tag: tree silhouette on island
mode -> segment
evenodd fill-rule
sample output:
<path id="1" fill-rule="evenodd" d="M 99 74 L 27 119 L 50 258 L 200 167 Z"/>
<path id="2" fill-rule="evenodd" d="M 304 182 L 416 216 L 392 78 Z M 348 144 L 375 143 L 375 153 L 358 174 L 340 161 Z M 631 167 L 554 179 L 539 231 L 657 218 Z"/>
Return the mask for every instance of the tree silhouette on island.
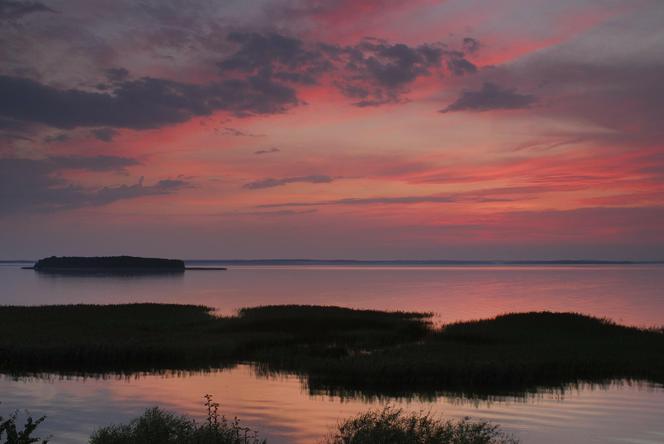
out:
<path id="1" fill-rule="evenodd" d="M 52 256 L 37 261 L 32 268 L 38 271 L 74 271 L 78 272 L 93 271 L 107 271 L 111 272 L 116 271 L 134 271 L 139 272 L 143 271 L 154 272 L 158 271 L 179 272 L 184 272 L 185 268 L 184 261 L 178 259 L 148 258 L 129 256 L 84 257 L 60 257 Z"/>

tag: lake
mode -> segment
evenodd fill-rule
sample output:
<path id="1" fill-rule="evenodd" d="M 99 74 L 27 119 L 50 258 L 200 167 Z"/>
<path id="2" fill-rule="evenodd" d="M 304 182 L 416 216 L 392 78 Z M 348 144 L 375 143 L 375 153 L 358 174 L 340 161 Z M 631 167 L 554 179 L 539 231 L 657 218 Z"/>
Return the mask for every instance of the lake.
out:
<path id="1" fill-rule="evenodd" d="M 47 275 L 21 269 L 17 263 L 0 264 L 0 305 L 27 305 L 84 303 L 160 302 L 206 304 L 228 314 L 243 306 L 290 303 L 331 305 L 388 310 L 433 311 L 439 323 L 480 318 L 511 311 L 551 310 L 580 312 L 638 326 L 664 326 L 664 265 L 503 266 L 327 266 L 311 265 L 289 266 L 231 266 L 228 271 L 189 271 L 182 275 L 88 277 Z M 258 378 L 248 364 L 228 370 L 175 376 L 145 375 L 137 378 L 65 379 L 54 376 L 38 379 L 0 378 L 0 414 L 26 407 L 36 414 L 49 415 L 42 434 L 53 434 L 53 443 L 82 443 L 95 427 L 128 420 L 154 405 L 200 417 L 203 413 L 202 394 L 213 393 L 227 416 L 237 415 L 246 424 L 259 430 L 270 443 L 315 442 L 342 417 L 389 402 L 411 410 L 425 410 L 452 418 L 468 416 L 495 421 L 526 443 L 593 442 L 664 443 L 664 388 L 646 384 L 614 384 L 600 387 L 581 386 L 558 392 L 543 392 L 533 396 L 477 401 L 442 395 L 425 400 L 349 399 L 313 394 L 296 377 Z"/>

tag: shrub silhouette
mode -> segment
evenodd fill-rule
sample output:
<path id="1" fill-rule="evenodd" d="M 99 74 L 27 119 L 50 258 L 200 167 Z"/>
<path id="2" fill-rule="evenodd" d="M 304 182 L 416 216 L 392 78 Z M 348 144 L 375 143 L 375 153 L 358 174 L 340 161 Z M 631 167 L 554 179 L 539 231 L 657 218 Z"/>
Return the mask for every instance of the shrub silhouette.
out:
<path id="1" fill-rule="evenodd" d="M 17 425 L 18 416 L 18 412 L 16 411 L 9 415 L 9 417 L 5 419 L 0 415 L 0 442 L 3 444 L 32 444 L 36 443 L 47 444 L 48 442 L 46 439 L 42 440 L 41 438 L 35 437 L 33 435 L 39 425 L 45 420 L 45 416 L 34 419 L 30 416 L 27 417 L 21 430 L 19 430 L 20 426 Z"/>
<path id="2" fill-rule="evenodd" d="M 207 418 L 205 422 L 200 423 L 188 417 L 166 412 L 156 407 L 146 410 L 143 415 L 124 425 L 114 425 L 102 428 L 94 432 L 90 439 L 90 444 L 258 444 L 265 443 L 264 439 L 259 441 L 257 432 L 249 428 L 241 426 L 237 417 L 230 421 L 218 413 L 219 404 L 214 402 L 211 395 L 205 395 L 207 411 Z"/>
<path id="3" fill-rule="evenodd" d="M 500 431 L 498 427 L 485 422 L 472 422 L 468 417 L 458 421 L 445 421 L 434 418 L 428 414 L 420 413 L 406 413 L 389 405 L 380 410 L 372 410 L 362 413 L 339 424 L 338 429 L 326 439 L 325 444 L 495 444 L 515 444 L 519 441 Z"/>
<path id="4" fill-rule="evenodd" d="M 485 422 L 474 422 L 467 418 L 457 421 L 445 421 L 434 418 L 427 414 L 405 413 L 401 410 L 388 406 L 380 410 L 371 410 L 344 421 L 338 425 L 337 429 L 322 441 L 325 444 L 518 444 L 516 439 L 501 431 L 499 427 Z M 207 414 L 206 421 L 199 423 L 190 418 L 163 411 L 156 407 L 146 410 L 143 415 L 125 425 L 115 425 L 99 429 L 91 437 L 89 444 L 265 444 L 266 440 L 259 440 L 257 432 L 245 427 L 241 427 L 238 418 L 229 421 L 218 413 L 219 404 L 214 402 L 211 395 L 204 395 Z"/>

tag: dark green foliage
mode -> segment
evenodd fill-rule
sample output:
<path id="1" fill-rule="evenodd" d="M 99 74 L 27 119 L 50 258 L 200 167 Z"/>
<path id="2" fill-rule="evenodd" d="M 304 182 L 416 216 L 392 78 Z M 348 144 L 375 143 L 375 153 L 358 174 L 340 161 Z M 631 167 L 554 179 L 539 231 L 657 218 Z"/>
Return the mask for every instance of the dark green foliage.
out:
<path id="1" fill-rule="evenodd" d="M 388 406 L 381 410 L 374 410 L 362 413 L 341 423 L 336 431 L 326 440 L 326 444 L 517 444 L 516 440 L 500 431 L 498 427 L 485 422 L 471 422 L 468 418 L 458 421 L 444 421 L 434 418 L 428 414 L 405 413 L 400 409 L 395 409 Z"/>
<path id="2" fill-rule="evenodd" d="M 210 308 L 200 306 L 159 304 L 87 305 L 25 307 L 0 307 L 0 372 L 38 372 L 47 371 L 103 373 L 163 369 L 198 369 L 218 366 L 252 358 L 266 349 L 306 349 L 316 353 L 347 353 L 348 347 L 372 347 L 420 337 L 428 331 L 426 315 L 405 313 L 386 313 L 331 307 L 296 306 L 260 307 L 242 310 L 237 317 L 216 317 Z M 26 325 L 40 326 L 33 329 L 25 329 Z"/>
<path id="3" fill-rule="evenodd" d="M 472 394 L 514 394 L 544 386 L 555 387 L 578 382 L 601 382 L 614 379 L 639 379 L 664 383 L 664 334 L 656 331 L 620 326 L 607 321 L 577 314 L 540 312 L 503 315 L 493 319 L 456 323 L 434 332 L 417 343 L 399 345 L 367 354 L 350 356 L 344 360 L 308 359 L 297 368 L 308 376 L 309 388 L 351 394 L 357 391 L 364 393 L 404 395 L 414 392 L 426 394 L 439 390 L 461 392 Z"/>
<path id="4" fill-rule="evenodd" d="M 261 372 L 293 372 L 305 378 L 311 390 L 346 394 L 427 395 L 440 391 L 462 391 L 468 393 L 517 393 L 543 386 L 557 386 L 579 382 L 600 382 L 620 378 L 664 382 L 664 334 L 660 331 L 625 327 L 600 319 L 569 313 L 528 313 L 504 315 L 492 319 L 451 324 L 439 329 L 433 327 L 427 314 L 354 310 L 345 308 L 290 305 L 242 309 L 235 317 L 216 317 L 209 308 L 199 306 L 156 304 L 131 304 L 127 305 L 91 306 L 0 307 L 0 373 L 35 372 L 94 373 L 150 371 L 170 369 L 203 369 L 230 365 L 242 361 L 253 361 Z"/>
<path id="5" fill-rule="evenodd" d="M 22 428 L 17 424 L 18 416 L 18 412 L 15 412 L 5 419 L 0 415 L 0 443 L 5 444 L 32 444 L 36 443 L 47 444 L 47 440 L 32 436 L 37 428 L 45 419 L 43 416 L 35 420 L 30 416 L 27 417 Z"/>
<path id="6" fill-rule="evenodd" d="M 184 271 L 185 265 L 183 260 L 154 258 L 147 258 L 128 256 L 92 257 L 57 257 L 53 256 L 36 261 L 34 269 L 39 271 L 60 270 L 84 270 L 88 269 L 97 270 L 169 270 L 175 270 Z"/>
<path id="7" fill-rule="evenodd" d="M 208 361 L 213 362 L 216 356 L 225 356 L 227 352 L 226 342 L 217 335 L 209 341 L 201 340 L 204 332 L 213 328 L 215 318 L 207 307 L 161 304 L 97 305 L 83 305 L 27 307 L 0 307 L 0 371 L 8 372 L 24 370 L 78 372 L 103 372 L 145 370 L 183 366 L 190 358 L 195 367 Z"/>

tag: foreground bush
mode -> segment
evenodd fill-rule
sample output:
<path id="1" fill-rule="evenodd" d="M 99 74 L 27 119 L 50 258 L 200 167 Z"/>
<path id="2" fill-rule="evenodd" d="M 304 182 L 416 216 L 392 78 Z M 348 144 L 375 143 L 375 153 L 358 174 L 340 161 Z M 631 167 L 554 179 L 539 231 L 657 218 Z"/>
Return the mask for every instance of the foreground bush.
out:
<path id="1" fill-rule="evenodd" d="M 444 421 L 432 418 L 429 414 L 407 414 L 400 410 L 388 406 L 381 410 L 374 410 L 366 412 L 342 422 L 334 432 L 324 440 L 324 444 L 518 444 L 517 440 L 499 430 L 498 427 L 485 422 L 471 422 L 468 418 L 458 421 Z M 126 425 L 114 425 L 97 430 L 90 439 L 90 444 L 265 444 L 266 440 L 259 440 L 255 431 L 240 426 L 237 418 L 230 422 L 217 413 L 218 404 L 213 402 L 211 395 L 206 395 L 207 421 L 199 423 L 190 418 L 162 411 L 158 408 L 148 409 L 143 415 Z"/>
<path id="2" fill-rule="evenodd" d="M 34 437 L 33 434 L 37 428 L 45 419 L 45 417 L 41 417 L 35 420 L 30 416 L 26 419 L 25 424 L 21 427 L 17 425 L 18 412 L 14 412 L 6 419 L 0 416 L 0 443 L 5 444 L 31 444 L 36 443 L 47 444 L 48 440 L 40 440 L 42 438 Z"/>
<path id="3" fill-rule="evenodd" d="M 220 416 L 217 412 L 218 404 L 213 402 L 211 396 L 206 395 L 206 404 L 208 411 L 207 422 L 199 423 L 190 418 L 163 411 L 156 407 L 147 410 L 143 415 L 126 425 L 114 425 L 97 430 L 90 438 L 90 444 L 258 444 L 266 442 L 257 439 L 257 432 L 245 427 L 241 427 L 236 417 L 233 421 L 228 421 L 224 416 Z"/>
<path id="4" fill-rule="evenodd" d="M 326 444 L 514 444 L 518 442 L 513 438 L 500 431 L 498 427 L 485 422 L 471 422 L 468 418 L 458 421 L 444 421 L 435 419 L 427 414 L 406 414 L 402 410 L 392 408 L 388 406 L 381 410 L 374 410 L 363 413 L 340 424 L 337 431 L 327 439 Z"/>

